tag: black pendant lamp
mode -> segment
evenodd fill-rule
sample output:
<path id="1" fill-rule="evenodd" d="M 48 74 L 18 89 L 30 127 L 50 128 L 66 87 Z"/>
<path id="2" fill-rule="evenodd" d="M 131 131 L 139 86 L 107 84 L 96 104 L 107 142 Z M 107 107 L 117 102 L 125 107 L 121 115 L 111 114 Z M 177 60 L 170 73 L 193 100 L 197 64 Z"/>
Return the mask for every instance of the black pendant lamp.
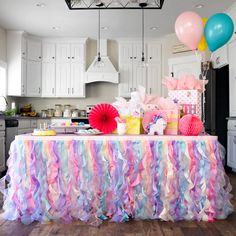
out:
<path id="1" fill-rule="evenodd" d="M 104 65 L 104 63 L 101 57 L 100 48 L 100 17 L 101 19 L 100 14 L 100 9 L 103 5 L 103 3 L 100 3 L 96 6 L 99 7 L 98 10 L 98 32 L 97 47 L 97 60 L 94 65 L 94 67 L 98 67 L 97 68 L 105 66 Z"/>
<path id="2" fill-rule="evenodd" d="M 145 44 L 144 39 L 144 9 L 147 5 L 147 3 L 140 3 L 139 6 L 141 7 L 142 11 L 142 53 L 141 62 L 142 66 L 145 66 L 143 67 L 147 66 L 147 64 L 145 58 L 145 49 L 144 42 Z"/>

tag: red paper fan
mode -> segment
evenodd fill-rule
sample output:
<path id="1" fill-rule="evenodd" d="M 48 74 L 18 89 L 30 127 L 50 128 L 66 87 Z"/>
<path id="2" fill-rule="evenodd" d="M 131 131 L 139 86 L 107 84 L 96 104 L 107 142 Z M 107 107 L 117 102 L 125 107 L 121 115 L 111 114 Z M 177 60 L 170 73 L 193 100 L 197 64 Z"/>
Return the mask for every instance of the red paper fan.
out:
<path id="1" fill-rule="evenodd" d="M 94 106 L 90 112 L 89 115 L 89 123 L 92 128 L 96 128 L 97 129 L 105 134 L 111 133 L 112 132 L 117 128 L 117 124 L 115 120 L 115 117 L 119 117 L 119 113 L 118 112 L 112 105 L 108 104 L 99 104 L 95 106 Z"/>

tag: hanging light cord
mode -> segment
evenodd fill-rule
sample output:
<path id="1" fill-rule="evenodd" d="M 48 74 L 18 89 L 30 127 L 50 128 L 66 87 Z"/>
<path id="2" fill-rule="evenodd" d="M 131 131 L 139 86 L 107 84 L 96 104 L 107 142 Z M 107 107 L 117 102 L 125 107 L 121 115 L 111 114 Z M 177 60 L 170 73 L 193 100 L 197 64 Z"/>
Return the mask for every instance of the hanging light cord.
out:
<path id="1" fill-rule="evenodd" d="M 98 19 L 99 17 L 98 22 L 98 46 L 97 44 L 98 50 L 98 61 L 101 61 L 100 50 L 100 8 L 99 6 L 98 15 Z"/>
<path id="2" fill-rule="evenodd" d="M 144 54 L 144 9 L 142 6 L 142 59 L 140 60 L 145 61 Z"/>

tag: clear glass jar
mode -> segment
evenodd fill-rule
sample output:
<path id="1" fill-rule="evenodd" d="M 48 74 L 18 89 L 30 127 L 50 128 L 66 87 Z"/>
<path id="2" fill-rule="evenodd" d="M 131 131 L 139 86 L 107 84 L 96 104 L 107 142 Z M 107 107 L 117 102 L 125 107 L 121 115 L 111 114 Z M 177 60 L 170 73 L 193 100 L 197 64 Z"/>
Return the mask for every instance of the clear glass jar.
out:
<path id="1" fill-rule="evenodd" d="M 62 105 L 60 104 L 55 104 L 55 111 L 54 116 L 57 117 L 62 117 Z"/>
<path id="2" fill-rule="evenodd" d="M 55 110 L 53 109 L 48 109 L 47 112 L 47 117 L 53 117 L 54 113 Z"/>
<path id="3" fill-rule="evenodd" d="M 73 109 L 71 113 L 71 117 L 73 117 L 74 118 L 79 117 L 79 110 L 77 109 Z"/>
<path id="4" fill-rule="evenodd" d="M 64 105 L 64 108 L 63 117 L 71 117 L 71 105 Z"/>
<path id="5" fill-rule="evenodd" d="M 41 110 L 41 117 L 46 118 L 47 116 L 47 112 L 48 114 L 47 110 Z"/>

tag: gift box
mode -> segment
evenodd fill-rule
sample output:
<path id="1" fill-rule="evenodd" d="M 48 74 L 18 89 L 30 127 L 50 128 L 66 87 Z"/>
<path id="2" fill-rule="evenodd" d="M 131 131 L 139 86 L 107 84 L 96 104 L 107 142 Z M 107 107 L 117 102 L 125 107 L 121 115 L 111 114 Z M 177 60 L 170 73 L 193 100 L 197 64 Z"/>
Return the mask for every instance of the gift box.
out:
<path id="1" fill-rule="evenodd" d="M 167 126 L 164 132 L 165 135 L 178 135 L 178 130 L 179 114 L 179 110 L 177 109 L 173 110 L 163 110 L 165 111 L 162 111 L 166 113 L 167 121 Z"/>
<path id="2" fill-rule="evenodd" d="M 142 125 L 142 118 L 139 118 L 131 116 L 121 116 L 121 117 L 126 119 L 126 134 L 133 134 L 131 135 L 143 134 L 144 132 Z"/>
<path id="3" fill-rule="evenodd" d="M 183 110 L 184 113 L 187 114 L 195 114 L 199 116 L 201 119 L 201 109 L 202 111 L 201 102 L 201 92 L 200 92 L 197 90 L 169 90 L 168 92 L 168 96 L 171 100 L 180 105 Z"/>

